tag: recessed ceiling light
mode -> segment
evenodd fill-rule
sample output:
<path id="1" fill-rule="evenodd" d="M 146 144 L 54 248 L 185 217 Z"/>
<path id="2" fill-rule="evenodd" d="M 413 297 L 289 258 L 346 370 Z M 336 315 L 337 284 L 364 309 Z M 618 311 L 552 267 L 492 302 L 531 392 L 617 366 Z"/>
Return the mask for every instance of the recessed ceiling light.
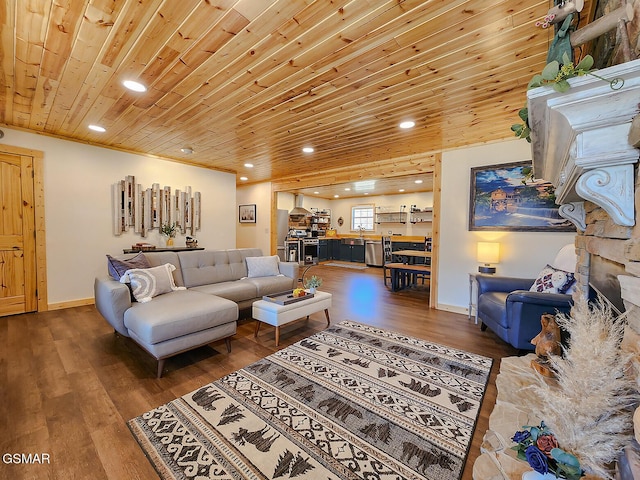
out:
<path id="1" fill-rule="evenodd" d="M 399 124 L 400 129 L 401 128 L 406 129 L 412 128 L 415 126 L 415 122 L 413 121 L 404 121 Z"/>
<path id="2" fill-rule="evenodd" d="M 415 180 L 414 183 L 418 184 L 422 184 L 423 182 L 423 180 L 417 179 L 419 180 Z"/>
<path id="3" fill-rule="evenodd" d="M 106 132 L 106 130 L 104 127 L 97 125 L 92 124 L 87 127 L 90 129 L 90 130 L 102 133 Z"/>
<path id="4" fill-rule="evenodd" d="M 248 177 L 243 176 L 239 178 L 241 179 L 239 180 L 243 181 L 247 181 L 248 179 Z"/>
<path id="5" fill-rule="evenodd" d="M 352 190 L 351 189 L 350 187 L 347 187 L 343 190 L 348 191 Z"/>
<path id="6" fill-rule="evenodd" d="M 406 191 L 404 190 L 406 189 L 400 189 L 397 191 L 402 192 Z"/>
<path id="7" fill-rule="evenodd" d="M 246 163 L 243 165 L 247 168 L 252 168 L 255 166 L 251 163 Z"/>
<path id="8" fill-rule="evenodd" d="M 314 152 L 314 148 L 312 147 L 303 147 L 302 151 L 305 153 L 312 153 Z"/>
<path id="9" fill-rule="evenodd" d="M 180 149 L 182 153 L 187 154 L 189 154 L 188 155 L 193 153 L 193 149 L 190 147 L 184 147 Z"/>
<path id="10" fill-rule="evenodd" d="M 321 192 L 317 191 L 312 192 L 315 194 L 319 194 Z"/>
<path id="11" fill-rule="evenodd" d="M 365 192 L 362 194 L 367 195 L 369 194 L 369 192 Z"/>
<path id="12" fill-rule="evenodd" d="M 135 81 L 129 80 L 125 80 L 124 82 L 123 80 L 123 85 L 128 89 L 137 92 L 146 92 L 147 90 L 146 86 L 141 83 Z"/>
<path id="13" fill-rule="evenodd" d="M 337 193 L 336 195 L 335 193 L 334 198 L 339 198 L 340 197 Z"/>

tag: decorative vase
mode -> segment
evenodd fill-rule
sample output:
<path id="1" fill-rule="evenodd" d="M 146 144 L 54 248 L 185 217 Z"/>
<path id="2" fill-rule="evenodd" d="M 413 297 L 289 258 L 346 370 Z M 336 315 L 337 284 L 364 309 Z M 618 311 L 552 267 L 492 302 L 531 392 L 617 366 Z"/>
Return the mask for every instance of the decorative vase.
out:
<path id="1" fill-rule="evenodd" d="M 174 238 L 170 236 L 163 234 L 161 236 L 161 241 L 164 247 L 172 247 L 174 244 Z"/>
<path id="2" fill-rule="evenodd" d="M 311 294 L 315 294 L 316 292 L 316 287 L 310 287 L 309 291 Z"/>

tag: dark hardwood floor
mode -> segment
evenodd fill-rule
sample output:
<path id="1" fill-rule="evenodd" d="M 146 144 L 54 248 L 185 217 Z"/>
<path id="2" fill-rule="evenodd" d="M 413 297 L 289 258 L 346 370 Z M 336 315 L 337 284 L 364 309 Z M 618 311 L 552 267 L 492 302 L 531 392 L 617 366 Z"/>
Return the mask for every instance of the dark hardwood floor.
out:
<path id="1" fill-rule="evenodd" d="M 92 305 L 56 311 L 0 318 L 0 453 L 49 454 L 50 463 L 25 465 L 0 462 L 0 479 L 150 479 L 159 478 L 125 425 L 127 420 L 247 365 L 275 351 L 325 328 L 326 320 L 323 312 L 282 328 L 280 347 L 275 347 L 273 327 L 262 326 L 258 339 L 254 338 L 254 320 L 242 319 L 228 354 L 223 341 L 167 360 L 163 377 L 155 379 L 156 362 L 128 339 L 117 336 Z M 378 326 L 494 358 L 515 355 L 516 351 L 489 331 L 483 332 L 467 316 L 429 309 L 428 290 L 424 287 L 393 293 L 383 286 L 381 268 L 359 270 L 319 265 L 309 271 L 325 280 L 321 290 L 333 293 L 333 305 L 330 311 L 332 324 L 347 319 Z M 476 457 L 495 401 L 495 379 L 500 364 L 495 361 L 462 480 L 472 479 L 472 464 Z"/>

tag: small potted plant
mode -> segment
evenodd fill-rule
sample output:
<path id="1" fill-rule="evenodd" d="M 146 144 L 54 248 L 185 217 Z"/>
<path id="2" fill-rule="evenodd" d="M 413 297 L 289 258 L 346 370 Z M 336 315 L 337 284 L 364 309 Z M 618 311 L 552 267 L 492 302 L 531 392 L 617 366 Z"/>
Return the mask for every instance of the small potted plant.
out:
<path id="1" fill-rule="evenodd" d="M 316 289 L 322 285 L 322 280 L 319 276 L 313 275 L 305 281 L 304 286 L 308 289 L 310 293 L 314 294 L 316 291 Z"/>
<path id="2" fill-rule="evenodd" d="M 166 237 L 166 246 L 173 246 L 174 241 L 173 238 L 175 237 L 177 230 L 177 225 L 174 221 L 174 223 L 164 223 L 160 228 L 160 233 Z"/>

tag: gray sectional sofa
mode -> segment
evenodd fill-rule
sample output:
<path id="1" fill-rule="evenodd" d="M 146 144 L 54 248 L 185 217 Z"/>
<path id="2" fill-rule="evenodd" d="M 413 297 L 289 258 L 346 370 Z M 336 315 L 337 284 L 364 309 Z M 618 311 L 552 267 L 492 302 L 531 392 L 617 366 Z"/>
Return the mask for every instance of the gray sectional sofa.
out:
<path id="1" fill-rule="evenodd" d="M 131 338 L 158 360 L 157 377 L 161 377 L 165 359 L 180 353 L 224 339 L 230 352 L 230 337 L 235 335 L 239 311 L 251 307 L 252 303 L 266 295 L 295 288 L 298 280 L 298 263 L 281 262 L 275 257 L 263 256 L 260 249 L 234 249 L 213 251 L 148 252 L 109 258 L 109 262 L 135 267 L 143 263 L 143 269 L 133 269 L 119 281 L 110 276 L 97 277 L 94 283 L 95 304 L 97 309 L 119 334 Z M 130 280 L 130 285 L 123 283 Z"/>

